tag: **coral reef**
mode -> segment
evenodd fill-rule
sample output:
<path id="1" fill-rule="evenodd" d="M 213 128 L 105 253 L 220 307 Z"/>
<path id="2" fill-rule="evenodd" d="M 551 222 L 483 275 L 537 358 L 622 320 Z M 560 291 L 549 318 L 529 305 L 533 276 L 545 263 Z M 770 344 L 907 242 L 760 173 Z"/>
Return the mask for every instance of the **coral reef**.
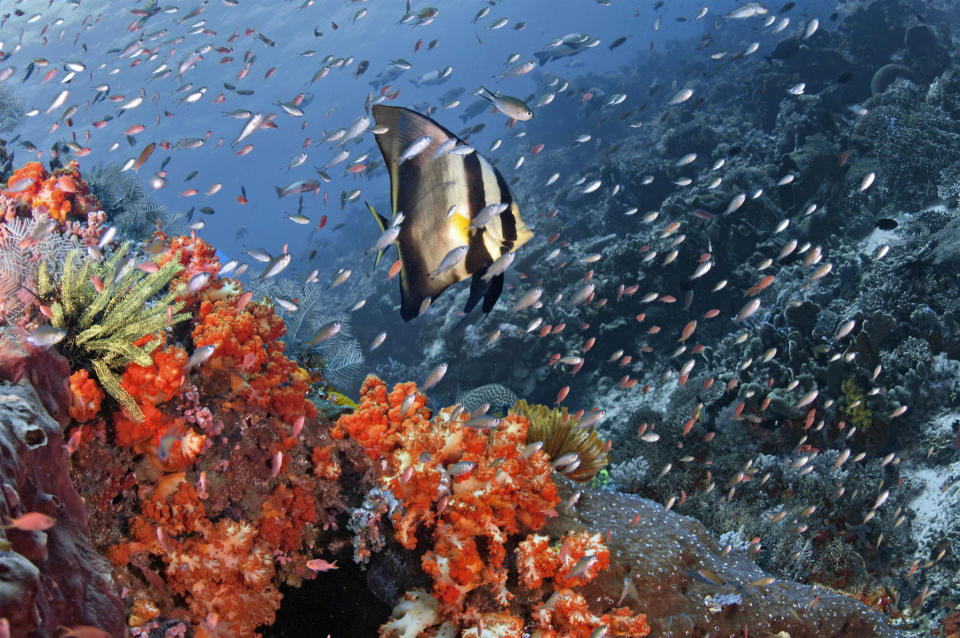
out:
<path id="1" fill-rule="evenodd" d="M 636 616 L 625 610 L 613 609 L 601 617 L 589 613 L 585 598 L 570 589 L 590 581 L 606 567 L 609 556 L 598 534 L 569 536 L 555 549 L 545 549 L 546 537 L 531 536 L 520 542 L 522 532 L 540 530 L 558 503 L 547 456 L 540 450 L 529 451 L 527 444 L 528 419 L 520 414 L 505 415 L 494 428 L 476 428 L 461 407 L 443 409 L 434 417 L 426 407 L 426 400 L 413 383 L 396 384 L 391 392 L 377 377 L 369 376 L 364 382 L 357 411 L 340 417 L 332 435 L 357 440 L 369 456 L 386 464 L 379 483 L 397 503 L 391 518 L 395 539 L 407 550 L 418 549 L 419 539 L 430 529 L 431 544 L 421 556 L 422 569 L 433 580 L 432 593 L 410 589 L 394 610 L 394 619 L 381 626 L 381 636 L 415 635 L 436 624 L 445 632 L 460 627 L 466 636 L 487 627 L 504 625 L 518 630 L 524 622 L 510 604 L 516 595 L 508 589 L 508 552 L 515 549 L 522 585 L 537 592 L 525 594 L 525 605 L 546 635 L 588 635 L 606 623 L 614 635 L 646 636 L 647 629 L 642 615 Z M 557 585 L 553 595 L 540 587 L 547 578 Z"/>

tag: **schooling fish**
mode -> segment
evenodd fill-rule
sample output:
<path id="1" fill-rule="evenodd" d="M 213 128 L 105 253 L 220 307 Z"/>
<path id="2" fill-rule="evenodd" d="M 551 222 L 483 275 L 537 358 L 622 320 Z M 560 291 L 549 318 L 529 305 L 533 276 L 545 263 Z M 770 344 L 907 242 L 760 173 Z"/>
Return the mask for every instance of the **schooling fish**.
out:
<path id="1" fill-rule="evenodd" d="M 434 299 L 450 286 L 472 276 L 471 291 L 463 312 L 468 313 L 483 299 L 483 310 L 486 314 L 493 308 L 503 289 L 504 277 L 502 273 L 485 280 L 486 271 L 503 253 L 512 252 L 532 238 L 533 234 L 526 226 L 504 179 L 494 166 L 476 152 L 465 155 L 449 153 L 433 159 L 436 150 L 451 138 L 463 144 L 455 135 L 428 117 L 406 108 L 375 105 L 371 109 L 377 126 L 384 126 L 389 130 L 375 137 L 390 174 L 392 212 L 404 211 L 406 218 L 396 239 L 401 261 L 401 316 L 406 322 L 418 315 L 424 299 Z M 486 206 L 498 203 L 505 205 L 503 210 L 484 226 L 471 228 L 471 222 Z M 439 267 L 445 257 L 461 245 L 467 247 L 464 259 L 445 271 Z M 427 136 L 431 138 L 429 145 L 420 152 L 401 163 L 399 159 L 414 141 Z M 391 222 L 370 207 L 383 232 L 390 228 Z M 448 216 L 451 206 L 455 206 L 455 212 Z"/>

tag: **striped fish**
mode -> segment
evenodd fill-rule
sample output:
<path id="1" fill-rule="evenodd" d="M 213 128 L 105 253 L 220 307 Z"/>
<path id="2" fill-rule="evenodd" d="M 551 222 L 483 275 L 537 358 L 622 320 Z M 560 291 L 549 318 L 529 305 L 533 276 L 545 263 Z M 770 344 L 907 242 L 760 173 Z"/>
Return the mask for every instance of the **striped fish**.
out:
<path id="1" fill-rule="evenodd" d="M 420 314 L 424 299 L 433 300 L 451 285 L 472 276 L 470 295 L 464 308 L 467 315 L 483 299 L 482 311 L 487 314 L 493 308 L 503 289 L 504 273 L 484 279 L 484 275 L 492 263 L 503 254 L 515 250 L 534 236 L 526 226 L 504 179 L 492 164 L 476 152 L 463 155 L 449 153 L 433 159 L 436 149 L 453 138 L 459 146 L 465 144 L 452 133 L 431 119 L 407 108 L 376 105 L 371 109 L 376 125 L 387 130 L 375 137 L 390 174 L 392 214 L 402 210 L 406 218 L 396 239 L 402 264 L 400 275 L 402 319 L 408 321 Z M 468 246 L 464 259 L 454 266 L 431 278 L 447 255 L 459 246 Z M 490 204 L 504 204 L 503 210 L 482 227 L 471 227 L 471 221 Z M 430 143 L 422 151 L 402 162 L 397 161 L 415 141 L 429 135 Z M 391 223 L 368 205 L 383 230 Z M 453 205 L 455 212 L 447 216 Z"/>

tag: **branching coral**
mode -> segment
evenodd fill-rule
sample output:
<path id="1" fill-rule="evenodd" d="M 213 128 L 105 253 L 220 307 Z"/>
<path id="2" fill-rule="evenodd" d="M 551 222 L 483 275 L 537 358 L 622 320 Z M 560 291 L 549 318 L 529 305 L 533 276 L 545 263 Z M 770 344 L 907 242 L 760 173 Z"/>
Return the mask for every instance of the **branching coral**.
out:
<path id="1" fill-rule="evenodd" d="M 529 420 L 528 442 L 543 441 L 543 451 L 554 461 L 567 454 L 576 453 L 579 459 L 579 465 L 573 470 L 564 473 L 569 477 L 578 481 L 590 481 L 608 462 L 606 444 L 599 436 L 593 427 L 580 427 L 576 416 L 568 414 L 566 407 L 559 409 L 537 404 L 529 404 L 522 399 L 509 411 L 513 414 L 521 414 Z"/>
<path id="2" fill-rule="evenodd" d="M 55 269 L 60 269 L 67 254 L 79 246 L 73 237 L 69 238 L 55 232 L 42 233 L 41 225 L 47 223 L 49 218 L 44 214 L 36 212 L 30 217 L 18 217 L 0 226 L 0 320 L 11 324 L 29 315 L 27 311 L 37 303 L 36 282 L 41 262 Z"/>
<path id="3" fill-rule="evenodd" d="M 330 299 L 326 289 L 314 283 L 299 284 L 289 278 L 278 278 L 252 283 L 250 289 L 259 297 L 284 298 L 296 301 L 297 310 L 282 313 L 287 329 L 283 338 L 287 345 L 286 351 L 299 360 L 304 367 L 317 369 L 330 385 L 343 391 L 354 386 L 364 361 L 363 353 L 357 341 L 352 335 L 349 315 L 329 312 Z M 339 321 L 342 326 L 335 336 L 315 346 L 306 345 L 320 329 L 334 321 Z"/>
<path id="4" fill-rule="evenodd" d="M 171 285 L 183 284 L 185 287 L 197 276 L 205 273 L 210 279 L 210 283 L 217 289 L 226 284 L 226 280 L 213 280 L 220 268 L 220 263 L 213 246 L 194 235 L 188 236 L 175 236 L 168 239 L 166 234 L 158 230 L 154 235 L 154 241 L 160 240 L 166 242 L 165 250 L 159 255 L 158 264 L 163 265 L 172 261 L 178 261 L 183 266 L 183 270 L 178 273 Z"/>
<path id="5" fill-rule="evenodd" d="M 389 394 L 385 383 L 370 375 L 363 384 L 358 410 L 340 418 L 332 435 L 338 437 L 350 436 L 361 443 L 370 457 L 383 459 L 388 467 L 382 483 L 401 504 L 392 517 L 397 540 L 408 549 L 415 549 L 420 529 L 432 529 L 433 545 L 422 558 L 423 570 L 434 579 L 433 596 L 442 603 L 445 617 L 466 621 L 470 614 L 466 608 L 469 595 L 481 588 L 501 607 L 508 605 L 512 596 L 506 588 L 507 575 L 505 560 L 509 536 L 526 529 L 540 529 L 558 501 L 547 457 L 540 452 L 524 457 L 528 422 L 522 415 L 507 415 L 496 428 L 486 432 L 465 426 L 468 416 L 459 409 L 447 408 L 431 419 L 424 395 L 418 393 L 414 383 L 397 384 Z"/>
<path id="6" fill-rule="evenodd" d="M 89 367 L 96 376 L 102 388 L 123 406 L 135 421 L 143 421 L 143 413 L 132 396 L 122 386 L 116 374 L 132 362 L 145 366 L 152 365 L 151 352 L 162 343 L 159 337 L 137 345 L 139 341 L 189 317 L 179 312 L 183 304 L 175 300 L 180 291 L 176 288 L 165 292 L 158 299 L 153 299 L 183 267 L 173 261 L 150 273 L 132 267 L 129 244 L 125 244 L 101 264 L 81 257 L 78 249 L 68 255 L 61 273 L 57 278 L 46 263 L 40 269 L 38 277 L 38 295 L 49 302 L 52 324 L 67 333 L 58 348 L 71 362 L 73 368 Z"/>
<path id="7" fill-rule="evenodd" d="M 433 416 L 414 383 L 398 383 L 391 392 L 377 377 L 369 376 L 362 385 L 359 406 L 352 414 L 341 416 L 332 434 L 336 439 L 349 436 L 361 444 L 371 458 L 381 460 L 385 467 L 380 485 L 398 502 L 391 515 L 396 540 L 412 551 L 430 530 L 431 543 L 421 558 L 422 570 L 433 579 L 433 592 L 411 591 L 398 603 L 393 619 L 381 627 L 380 637 L 428 635 L 428 627 L 442 635 L 452 635 L 459 626 L 464 636 L 491 635 L 520 636 L 526 625 L 536 623 L 539 637 L 588 636 L 606 624 L 610 635 L 645 636 L 649 630 L 642 614 L 634 616 L 627 607 L 599 615 L 592 613 L 584 597 L 570 588 L 585 585 L 609 566 L 610 553 L 599 534 L 571 533 L 551 545 L 549 536 L 532 535 L 520 543 L 519 533 L 541 529 L 549 517 L 556 515 L 557 493 L 547 455 L 528 446 L 530 423 L 523 414 L 509 413 L 490 429 L 475 428 L 461 406 L 443 409 Z M 515 615 L 519 609 L 509 588 L 509 564 L 516 564 L 520 584 L 528 591 L 522 600 L 533 619 L 525 621 Z M 515 552 L 516 561 L 506 561 L 507 552 Z M 547 601 L 551 589 L 541 589 L 549 579 L 553 594 Z"/>
<path id="8" fill-rule="evenodd" d="M 147 196 L 133 171 L 123 172 L 120 163 L 110 163 L 105 166 L 93 168 L 87 171 L 87 180 L 93 194 L 97 196 L 103 207 L 122 234 L 145 240 L 161 223 L 168 234 L 181 224 L 179 220 L 173 219 L 164 206 L 154 201 Z"/>

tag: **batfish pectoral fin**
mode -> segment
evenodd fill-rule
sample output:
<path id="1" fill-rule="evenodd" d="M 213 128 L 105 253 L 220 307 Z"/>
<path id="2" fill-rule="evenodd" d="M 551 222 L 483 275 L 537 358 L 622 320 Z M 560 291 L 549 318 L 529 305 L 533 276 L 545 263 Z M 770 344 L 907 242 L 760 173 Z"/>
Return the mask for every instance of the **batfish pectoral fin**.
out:
<path id="1" fill-rule="evenodd" d="M 374 217 L 379 227 L 382 232 L 387 230 L 390 221 L 388 220 L 377 212 L 373 206 L 367 202 L 365 202 L 367 207 Z M 386 250 L 379 250 L 373 268 L 375 269 L 379 263 L 385 251 Z"/>

